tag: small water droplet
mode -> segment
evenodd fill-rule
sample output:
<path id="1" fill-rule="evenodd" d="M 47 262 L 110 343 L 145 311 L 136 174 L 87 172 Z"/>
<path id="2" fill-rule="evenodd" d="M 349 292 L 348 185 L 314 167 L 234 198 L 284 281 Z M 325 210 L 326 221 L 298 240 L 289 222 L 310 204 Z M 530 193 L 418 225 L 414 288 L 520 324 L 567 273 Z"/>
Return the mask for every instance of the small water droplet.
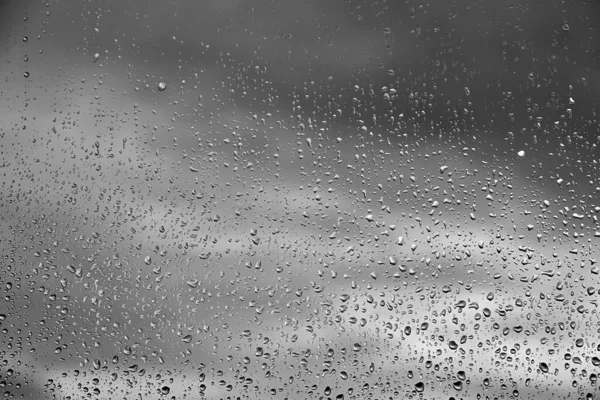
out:
<path id="1" fill-rule="evenodd" d="M 159 91 L 163 91 L 166 90 L 167 86 L 166 83 L 162 82 L 161 81 L 158 85 L 158 89 Z"/>
<path id="2" fill-rule="evenodd" d="M 199 282 L 198 279 L 191 279 L 186 282 L 187 285 L 192 288 L 196 288 L 197 287 Z"/>
<path id="3" fill-rule="evenodd" d="M 523 150 L 519 150 L 517 154 L 519 158 L 524 158 L 525 156 L 525 151 Z"/>
<path id="4" fill-rule="evenodd" d="M 594 294 L 596 290 L 593 286 L 591 286 L 586 289 L 588 295 L 590 295 L 590 296 Z"/>

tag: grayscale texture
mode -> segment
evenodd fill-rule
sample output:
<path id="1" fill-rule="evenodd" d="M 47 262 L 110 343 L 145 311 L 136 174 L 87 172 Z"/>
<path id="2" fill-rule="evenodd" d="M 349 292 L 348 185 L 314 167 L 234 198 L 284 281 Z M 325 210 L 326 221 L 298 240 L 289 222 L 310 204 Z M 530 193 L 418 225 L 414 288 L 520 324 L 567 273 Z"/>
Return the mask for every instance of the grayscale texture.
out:
<path id="1" fill-rule="evenodd" d="M 0 292 L 0 396 L 11 399 L 598 399 L 600 366 L 599 257 L 598 102 L 600 98 L 600 1 L 509 1 L 223 0 L 0 1 Z"/>

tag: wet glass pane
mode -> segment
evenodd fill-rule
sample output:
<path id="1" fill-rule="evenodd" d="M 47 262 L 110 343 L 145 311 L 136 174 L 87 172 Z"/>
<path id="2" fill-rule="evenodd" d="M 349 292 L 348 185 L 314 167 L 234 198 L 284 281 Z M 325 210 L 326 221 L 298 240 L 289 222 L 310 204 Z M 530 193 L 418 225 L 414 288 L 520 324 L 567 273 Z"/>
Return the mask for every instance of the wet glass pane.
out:
<path id="1" fill-rule="evenodd" d="M 532 399 L 597 398 L 600 368 L 599 275 L 597 248 L 599 239 L 598 106 L 600 87 L 600 4 L 596 1 L 508 1 L 222 0 L 16 1 L 0 2 L 0 258 L 0 395 L 8 399 Z"/>

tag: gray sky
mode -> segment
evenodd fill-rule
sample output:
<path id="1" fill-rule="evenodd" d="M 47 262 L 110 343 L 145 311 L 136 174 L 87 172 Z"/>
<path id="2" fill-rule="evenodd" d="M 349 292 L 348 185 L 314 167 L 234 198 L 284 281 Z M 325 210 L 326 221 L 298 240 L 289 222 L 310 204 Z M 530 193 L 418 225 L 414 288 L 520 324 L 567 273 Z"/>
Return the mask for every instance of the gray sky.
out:
<path id="1" fill-rule="evenodd" d="M 323 395 L 328 385 L 333 397 L 353 387 L 355 396 L 407 396 L 423 381 L 425 398 L 519 395 L 528 398 L 565 398 L 568 393 L 591 394 L 596 325 L 596 273 L 597 191 L 596 168 L 598 76 L 598 3 L 579 5 L 504 2 L 404 4 L 380 2 L 215 1 L 63 2 L 46 6 L 36 2 L 6 2 L 0 15 L 3 34 L 0 142 L 3 269 L 0 278 L 5 293 L 2 374 L 9 392 L 29 398 L 80 396 L 97 388 L 96 398 L 198 398 L 201 383 L 208 398 L 242 395 L 292 399 Z M 539 372 L 540 361 L 549 364 L 549 373 Z M 461 391 L 452 386 L 466 373 Z"/>

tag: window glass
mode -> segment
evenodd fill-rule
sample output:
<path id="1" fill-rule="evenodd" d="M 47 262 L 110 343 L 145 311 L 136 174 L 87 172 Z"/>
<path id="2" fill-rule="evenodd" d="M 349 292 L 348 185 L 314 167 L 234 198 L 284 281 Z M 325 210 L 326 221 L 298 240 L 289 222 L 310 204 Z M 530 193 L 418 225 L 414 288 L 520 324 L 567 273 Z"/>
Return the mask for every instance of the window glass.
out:
<path id="1" fill-rule="evenodd" d="M 600 290 L 597 246 L 599 239 L 598 123 L 600 2 L 526 1 L 207 0 L 1 1 L 0 2 L 0 77 L 0 394 L 6 399 L 522 399 L 597 398 L 600 361 L 598 309 Z"/>

